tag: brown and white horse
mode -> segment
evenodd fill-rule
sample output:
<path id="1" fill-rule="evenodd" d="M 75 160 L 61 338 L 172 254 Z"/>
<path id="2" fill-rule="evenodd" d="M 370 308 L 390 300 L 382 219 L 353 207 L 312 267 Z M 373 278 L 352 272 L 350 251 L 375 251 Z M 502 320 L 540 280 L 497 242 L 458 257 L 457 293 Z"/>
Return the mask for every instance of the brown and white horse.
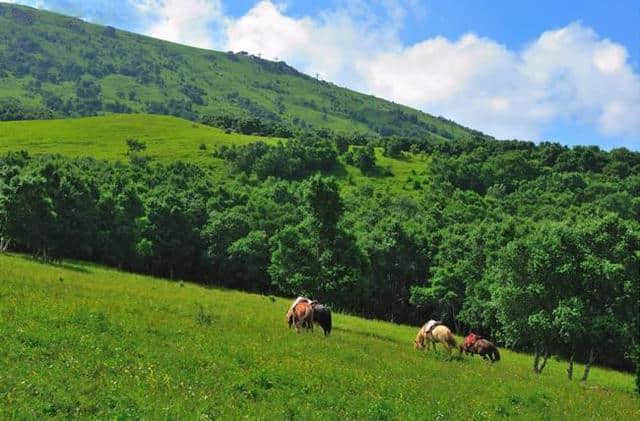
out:
<path id="1" fill-rule="evenodd" d="M 295 324 L 296 332 L 300 333 L 303 324 L 309 329 L 313 330 L 313 301 L 303 297 L 298 297 L 286 314 L 286 319 L 289 326 L 290 327 Z"/>
<path id="2" fill-rule="evenodd" d="M 456 342 L 455 338 L 450 329 L 446 326 L 439 324 L 434 327 L 431 327 L 434 325 L 433 321 L 428 322 L 419 330 L 414 342 L 415 344 L 415 348 L 421 350 L 425 349 L 426 345 L 426 341 L 430 341 L 435 352 L 436 348 L 436 342 L 441 343 L 447 351 L 451 360 L 452 354 L 452 349 L 457 348 Z"/>

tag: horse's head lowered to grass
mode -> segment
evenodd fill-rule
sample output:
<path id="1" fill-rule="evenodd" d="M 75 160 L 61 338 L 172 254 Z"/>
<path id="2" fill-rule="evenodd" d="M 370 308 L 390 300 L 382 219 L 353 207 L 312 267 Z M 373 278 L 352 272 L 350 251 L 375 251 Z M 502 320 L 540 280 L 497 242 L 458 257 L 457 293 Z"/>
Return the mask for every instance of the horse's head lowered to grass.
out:
<path id="1" fill-rule="evenodd" d="M 315 303 L 312 305 L 313 309 L 313 321 L 321 326 L 323 330 L 325 335 L 330 335 L 332 328 L 332 317 L 331 312 L 329 308 L 319 303 Z"/>

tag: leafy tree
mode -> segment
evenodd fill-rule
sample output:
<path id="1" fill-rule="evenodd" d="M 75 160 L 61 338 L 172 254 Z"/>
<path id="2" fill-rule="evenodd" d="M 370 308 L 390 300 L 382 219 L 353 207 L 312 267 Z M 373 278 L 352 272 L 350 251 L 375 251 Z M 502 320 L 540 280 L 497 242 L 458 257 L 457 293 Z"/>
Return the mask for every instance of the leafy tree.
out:
<path id="1" fill-rule="evenodd" d="M 357 167 L 364 173 L 368 173 L 372 171 L 375 167 L 376 163 L 375 152 L 373 146 L 367 145 L 366 147 L 360 148 L 355 149 L 354 154 L 354 162 Z"/>
<path id="2" fill-rule="evenodd" d="M 318 175 L 314 175 L 307 180 L 304 185 L 304 200 L 311 218 L 311 223 L 318 238 L 324 247 L 330 246 L 336 235 L 337 225 L 343 211 L 343 205 L 340 197 L 339 188 L 334 178 L 325 179 Z"/>
<path id="3" fill-rule="evenodd" d="M 575 232 L 569 228 L 560 225 L 546 224 L 534 233 L 515 240 L 505 247 L 501 254 L 496 275 L 500 279 L 504 279 L 504 284 L 500 286 L 496 281 L 493 295 L 499 306 L 498 319 L 501 326 L 500 335 L 506 343 L 513 346 L 517 345 L 531 349 L 534 353 L 534 372 L 541 373 L 549 357 L 557 348 L 558 339 L 554 325 L 554 313 L 559 304 L 571 292 L 573 285 L 573 274 L 576 252 Z"/>
<path id="4" fill-rule="evenodd" d="M 146 143 L 143 142 L 133 138 L 128 138 L 126 141 L 127 146 L 128 150 L 127 151 L 127 155 L 130 155 L 144 151 L 147 147 Z"/>
<path id="5" fill-rule="evenodd" d="M 27 166 L 24 170 L 10 179 L 8 185 L 5 189 L 5 211 L 7 215 L 5 230 L 10 239 L 12 239 L 16 246 L 25 248 L 35 255 L 47 260 L 57 258 L 55 251 L 55 238 L 57 218 L 51 190 L 47 181 L 45 169 L 41 167 Z"/>

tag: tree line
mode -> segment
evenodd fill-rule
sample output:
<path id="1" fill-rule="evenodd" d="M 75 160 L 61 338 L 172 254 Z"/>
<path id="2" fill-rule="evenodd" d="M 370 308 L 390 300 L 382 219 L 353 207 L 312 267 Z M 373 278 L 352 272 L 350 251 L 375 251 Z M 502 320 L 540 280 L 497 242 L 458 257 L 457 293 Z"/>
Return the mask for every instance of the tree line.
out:
<path id="1" fill-rule="evenodd" d="M 534 369 L 540 373 L 551 355 L 567 358 L 569 378 L 573 375 L 573 360 L 630 369 L 638 353 L 640 278 L 640 154 L 623 149 L 608 151 L 583 147 L 568 148 L 552 143 L 500 142 L 474 137 L 459 143 L 429 138 L 407 142 L 398 138 L 375 138 L 350 151 L 347 137 L 331 133 L 300 136 L 273 146 L 259 142 L 245 146 L 219 149 L 214 154 L 228 161 L 233 175 L 222 180 L 204 167 L 182 162 L 163 165 L 146 158 L 142 142 L 130 141 L 128 162 L 108 162 L 85 158 L 10 153 L 0 157 L 0 245 L 47 260 L 82 259 L 143 273 L 270 294 L 314 296 L 337 309 L 398 322 L 421 323 L 426 318 L 439 318 L 462 334 L 472 329 L 508 346 L 534 354 Z M 403 143 L 394 154 L 430 153 L 429 178 L 410 194 L 397 194 L 381 189 L 374 179 L 343 195 L 337 179 L 325 175 L 345 164 L 349 152 L 372 150 L 373 146 L 388 148 L 396 142 Z"/>

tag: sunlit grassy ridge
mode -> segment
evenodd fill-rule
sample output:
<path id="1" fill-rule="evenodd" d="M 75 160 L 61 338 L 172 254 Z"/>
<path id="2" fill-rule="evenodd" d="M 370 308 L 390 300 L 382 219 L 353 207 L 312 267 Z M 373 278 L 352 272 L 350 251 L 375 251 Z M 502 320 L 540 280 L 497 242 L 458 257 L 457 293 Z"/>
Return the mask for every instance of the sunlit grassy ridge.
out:
<path id="1" fill-rule="evenodd" d="M 4 122 L 0 122 L 0 153 L 12 150 L 25 150 L 31 153 L 57 153 L 73 157 L 88 156 L 98 159 L 126 160 L 127 145 L 125 139 L 134 138 L 147 144 L 146 154 L 161 162 L 184 160 L 200 163 L 211 162 L 211 149 L 201 150 L 199 145 L 203 144 L 208 147 L 233 144 L 241 145 L 260 140 L 273 143 L 275 139 L 231 133 L 227 134 L 224 130 L 169 116 L 121 114 L 114 114 L 105 116 L 68 119 Z"/>
<path id="2" fill-rule="evenodd" d="M 45 265 L 18 255 L 1 255 L 0 260 L 0 334 L 3 340 L 0 350 L 0 418 L 32 418 L 77 416 L 83 418 L 141 417 L 149 419 L 168 418 L 296 418 L 329 419 L 359 418 L 384 419 L 492 419 L 497 417 L 529 419 L 632 419 L 640 415 L 640 403 L 634 394 L 632 376 L 595 367 L 587 386 L 565 380 L 565 365 L 551 360 L 541 377 L 531 373 L 531 357 L 502 350 L 502 361 L 493 365 L 476 358 L 446 361 L 444 353 L 424 353 L 413 350 L 412 341 L 417 328 L 336 314 L 333 334 L 325 339 L 319 331 L 297 335 L 285 327 L 284 316 L 289 300 L 154 279 L 80 263 Z"/>
<path id="3" fill-rule="evenodd" d="M 226 162 L 213 157 L 214 148 L 223 145 L 243 145 L 257 141 L 275 144 L 279 139 L 228 133 L 221 129 L 191 122 L 177 117 L 141 114 L 113 114 L 103 116 L 68 119 L 0 122 L 0 154 L 10 151 L 24 150 L 32 154 L 54 153 L 68 156 L 127 161 L 127 150 L 126 139 L 132 138 L 145 142 L 148 147 L 144 153 L 159 162 L 166 163 L 178 160 L 187 161 L 212 168 L 219 179 L 231 176 Z M 409 192 L 415 191 L 413 180 L 427 180 L 429 157 L 407 154 L 402 160 L 382 156 L 382 152 L 379 148 L 376 152 L 379 167 L 390 168 L 392 176 L 366 177 L 354 166 L 340 165 L 333 173 L 346 190 L 365 183 L 370 183 L 379 189 L 394 192 L 405 190 Z"/>

